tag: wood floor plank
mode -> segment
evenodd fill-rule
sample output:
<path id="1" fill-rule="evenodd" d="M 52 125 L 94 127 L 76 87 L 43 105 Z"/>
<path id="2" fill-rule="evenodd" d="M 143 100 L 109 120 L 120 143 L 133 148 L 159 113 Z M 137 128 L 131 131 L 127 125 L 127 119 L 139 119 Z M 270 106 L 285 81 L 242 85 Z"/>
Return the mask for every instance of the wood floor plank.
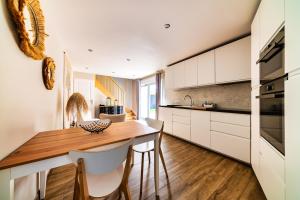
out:
<path id="1" fill-rule="evenodd" d="M 213 199 L 220 200 L 233 200 L 237 199 L 246 200 L 265 200 L 266 198 L 252 170 L 249 166 L 216 153 L 178 139 L 168 135 L 163 138 L 162 148 L 169 176 L 169 180 L 167 180 L 161 163 L 160 164 L 160 200 L 209 200 Z M 58 200 L 62 199 L 67 200 L 72 199 L 74 182 L 75 167 L 71 165 L 51 169 L 47 182 L 46 200 Z M 135 163 L 131 171 L 129 182 L 129 187 L 133 200 L 141 199 L 150 200 L 155 199 L 154 180 L 153 165 L 154 167 L 154 156 L 152 152 L 151 156 L 151 161 L 149 165 L 148 159 L 145 159 L 144 171 L 143 194 L 141 198 L 139 196 L 141 158 L 140 154 L 135 153 Z"/>

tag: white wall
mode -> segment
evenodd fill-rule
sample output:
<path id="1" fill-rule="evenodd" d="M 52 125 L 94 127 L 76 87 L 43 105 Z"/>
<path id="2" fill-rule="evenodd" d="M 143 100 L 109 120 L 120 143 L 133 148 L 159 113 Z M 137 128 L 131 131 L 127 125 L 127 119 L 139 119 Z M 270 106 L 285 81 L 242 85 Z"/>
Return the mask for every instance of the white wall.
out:
<path id="1" fill-rule="evenodd" d="M 46 39 L 46 54 L 54 59 L 56 64 L 56 82 L 53 90 L 49 91 L 44 87 L 42 79 L 42 61 L 36 61 L 26 56 L 18 47 L 10 17 L 7 12 L 6 0 L 1 0 L 0 11 L 0 23 L 1 25 L 0 32 L 0 104 L 0 159 L 2 159 L 37 133 L 41 131 L 52 129 L 62 128 L 62 79 L 63 57 L 63 51 L 59 46 L 54 33 L 50 30 L 46 22 L 46 32 L 51 36 Z M 15 199 L 33 199 L 35 195 L 35 176 L 30 176 L 16 181 L 15 186 Z M 41 1 L 47 23 L 46 0 Z"/>

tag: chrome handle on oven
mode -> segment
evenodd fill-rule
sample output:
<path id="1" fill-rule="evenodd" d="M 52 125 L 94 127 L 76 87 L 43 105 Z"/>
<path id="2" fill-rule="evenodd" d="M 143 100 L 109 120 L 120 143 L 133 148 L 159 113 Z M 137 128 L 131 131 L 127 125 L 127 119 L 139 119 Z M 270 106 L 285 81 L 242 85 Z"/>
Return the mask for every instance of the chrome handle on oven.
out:
<path id="1" fill-rule="evenodd" d="M 278 98 L 283 98 L 284 97 L 284 93 L 283 92 L 281 93 L 276 93 L 268 94 L 257 96 L 255 97 L 259 99 L 263 99 Z"/>

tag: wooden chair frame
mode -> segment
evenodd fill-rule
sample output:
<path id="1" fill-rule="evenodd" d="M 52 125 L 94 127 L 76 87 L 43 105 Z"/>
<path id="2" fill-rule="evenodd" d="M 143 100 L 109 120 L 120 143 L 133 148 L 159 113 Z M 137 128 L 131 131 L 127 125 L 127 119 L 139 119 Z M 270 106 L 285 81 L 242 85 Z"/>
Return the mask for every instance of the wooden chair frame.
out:
<path id="1" fill-rule="evenodd" d="M 134 163 L 134 152 L 140 153 L 142 154 L 141 163 L 141 170 L 140 187 L 140 199 L 142 195 L 143 182 L 143 178 L 144 160 L 144 154 L 147 153 L 148 153 L 148 157 L 149 163 L 151 162 L 150 153 L 152 151 L 154 151 L 154 149 L 144 152 L 141 152 L 133 150 L 132 161 L 132 165 L 131 163 L 132 167 Z M 166 166 L 165 162 L 161 148 L 161 146 L 162 138 L 164 134 L 163 130 L 164 126 L 164 122 L 162 122 L 162 126 L 160 130 L 159 141 L 159 153 L 163 166 L 167 179 L 168 179 L 168 175 Z M 149 126 L 148 121 L 153 119 L 147 118 L 145 120 Z"/>

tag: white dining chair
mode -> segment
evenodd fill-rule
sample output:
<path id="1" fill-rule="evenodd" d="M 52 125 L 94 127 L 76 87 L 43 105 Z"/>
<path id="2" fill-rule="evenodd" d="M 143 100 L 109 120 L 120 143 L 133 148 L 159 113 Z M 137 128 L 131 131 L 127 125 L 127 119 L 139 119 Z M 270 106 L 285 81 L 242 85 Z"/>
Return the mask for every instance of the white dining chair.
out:
<path id="1" fill-rule="evenodd" d="M 147 153 L 148 153 L 148 159 L 150 164 L 151 159 L 150 152 L 153 151 L 154 151 L 154 141 L 149 141 L 151 142 L 147 142 L 137 145 L 133 146 L 133 152 L 140 153 L 142 154 L 141 163 L 141 169 L 140 188 L 140 196 L 142 196 L 143 179 L 144 159 L 144 154 Z M 168 179 L 168 175 L 166 166 L 165 162 L 161 148 L 161 144 L 162 138 L 164 133 L 163 132 L 164 122 L 162 121 L 149 118 L 145 118 L 147 125 L 155 129 L 160 131 L 159 140 L 159 153 L 163 166 L 166 176 Z M 134 155 L 132 155 L 132 166 L 134 163 Z"/>
<path id="2" fill-rule="evenodd" d="M 95 150 L 89 151 L 84 151 L 74 150 L 69 152 L 69 155 L 73 163 L 77 166 L 75 183 L 74 194 L 74 199 L 78 199 L 87 200 L 91 198 L 89 197 L 94 197 L 98 198 L 107 197 L 119 188 L 124 195 L 126 200 L 131 200 L 130 194 L 128 188 L 128 179 L 130 171 L 130 164 L 132 152 L 132 140 L 129 140 L 112 145 L 108 148 L 98 148 L 96 152 Z M 124 164 L 125 159 L 126 160 L 125 167 Z"/>

